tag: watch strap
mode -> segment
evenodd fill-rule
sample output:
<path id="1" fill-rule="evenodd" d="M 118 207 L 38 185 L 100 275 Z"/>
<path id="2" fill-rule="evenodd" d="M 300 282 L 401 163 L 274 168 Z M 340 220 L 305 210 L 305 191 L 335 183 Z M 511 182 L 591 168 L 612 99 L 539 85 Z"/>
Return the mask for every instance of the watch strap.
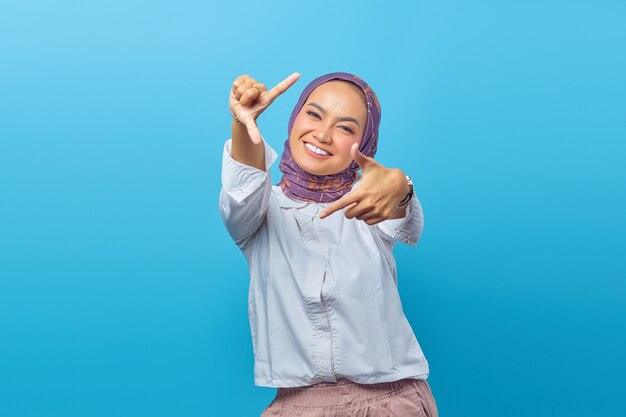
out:
<path id="1" fill-rule="evenodd" d="M 407 206 L 411 200 L 414 194 L 414 189 L 412 180 L 409 176 L 405 174 L 406 180 L 407 180 L 407 184 L 409 188 L 409 192 L 407 194 L 403 199 L 398 205 L 398 207 L 402 208 Z"/>

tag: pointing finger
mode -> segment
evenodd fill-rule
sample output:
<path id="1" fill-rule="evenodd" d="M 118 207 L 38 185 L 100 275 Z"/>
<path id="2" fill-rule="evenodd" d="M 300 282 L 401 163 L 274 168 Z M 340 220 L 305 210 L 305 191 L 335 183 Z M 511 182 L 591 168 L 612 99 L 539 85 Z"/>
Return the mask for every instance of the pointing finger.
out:
<path id="1" fill-rule="evenodd" d="M 358 202 L 359 198 L 358 194 L 355 192 L 341 198 L 330 205 L 324 210 L 320 214 L 320 220 L 332 214 L 338 210 L 342 209 L 352 204 Z"/>
<path id="2" fill-rule="evenodd" d="M 267 92 L 268 97 L 273 100 L 277 97 L 283 93 L 293 85 L 300 77 L 300 73 L 295 72 L 286 78 L 278 84 L 273 88 Z"/>

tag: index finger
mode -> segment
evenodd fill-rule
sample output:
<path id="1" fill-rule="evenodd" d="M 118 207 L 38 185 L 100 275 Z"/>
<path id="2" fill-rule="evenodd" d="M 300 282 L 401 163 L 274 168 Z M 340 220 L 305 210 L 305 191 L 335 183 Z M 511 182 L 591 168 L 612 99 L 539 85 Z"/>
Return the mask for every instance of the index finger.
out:
<path id="1" fill-rule="evenodd" d="M 300 73 L 296 72 L 286 78 L 266 93 L 272 101 L 277 97 L 283 93 L 295 83 L 300 77 Z"/>
<path id="2" fill-rule="evenodd" d="M 355 192 L 341 198 L 330 205 L 324 210 L 320 214 L 320 220 L 332 214 L 338 210 L 342 209 L 350 205 L 359 201 L 359 195 Z"/>

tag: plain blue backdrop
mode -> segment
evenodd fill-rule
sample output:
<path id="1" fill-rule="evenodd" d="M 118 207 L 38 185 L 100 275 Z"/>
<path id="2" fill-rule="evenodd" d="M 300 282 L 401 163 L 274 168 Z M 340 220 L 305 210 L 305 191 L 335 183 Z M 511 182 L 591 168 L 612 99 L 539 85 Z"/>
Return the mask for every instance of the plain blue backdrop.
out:
<path id="1" fill-rule="evenodd" d="M 2 0 L 0 10 L 0 417 L 259 416 L 276 391 L 253 386 L 253 356 L 247 316 L 247 264 L 221 224 L 217 207 L 222 146 L 231 133 L 227 94 L 235 77 L 246 72 L 271 86 L 295 70 L 303 78 L 273 104 L 258 122 L 266 139 L 281 151 L 289 114 L 306 82 L 333 70 L 354 72 L 369 82 L 381 100 L 382 114 L 378 161 L 389 167 L 400 167 L 412 176 L 425 213 L 425 231 L 418 247 L 397 246 L 399 285 L 405 311 L 431 365 L 430 381 L 442 416 L 626 416 L 626 264 L 626 168 L 626 4 L 621 1 L 492 1 L 336 2 L 80 1 Z"/>

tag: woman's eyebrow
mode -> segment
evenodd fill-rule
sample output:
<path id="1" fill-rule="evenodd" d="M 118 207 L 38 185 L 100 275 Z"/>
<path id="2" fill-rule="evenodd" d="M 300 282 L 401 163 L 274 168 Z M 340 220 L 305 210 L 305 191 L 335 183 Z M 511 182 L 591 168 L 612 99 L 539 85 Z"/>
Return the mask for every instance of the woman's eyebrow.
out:
<path id="1" fill-rule="evenodd" d="M 357 126 L 361 127 L 358 121 L 354 118 L 350 117 L 338 117 L 337 120 L 340 121 L 349 121 L 354 122 Z M 309 103 L 306 104 L 316 108 L 324 114 L 327 112 L 318 104 L 313 102 Z"/>

